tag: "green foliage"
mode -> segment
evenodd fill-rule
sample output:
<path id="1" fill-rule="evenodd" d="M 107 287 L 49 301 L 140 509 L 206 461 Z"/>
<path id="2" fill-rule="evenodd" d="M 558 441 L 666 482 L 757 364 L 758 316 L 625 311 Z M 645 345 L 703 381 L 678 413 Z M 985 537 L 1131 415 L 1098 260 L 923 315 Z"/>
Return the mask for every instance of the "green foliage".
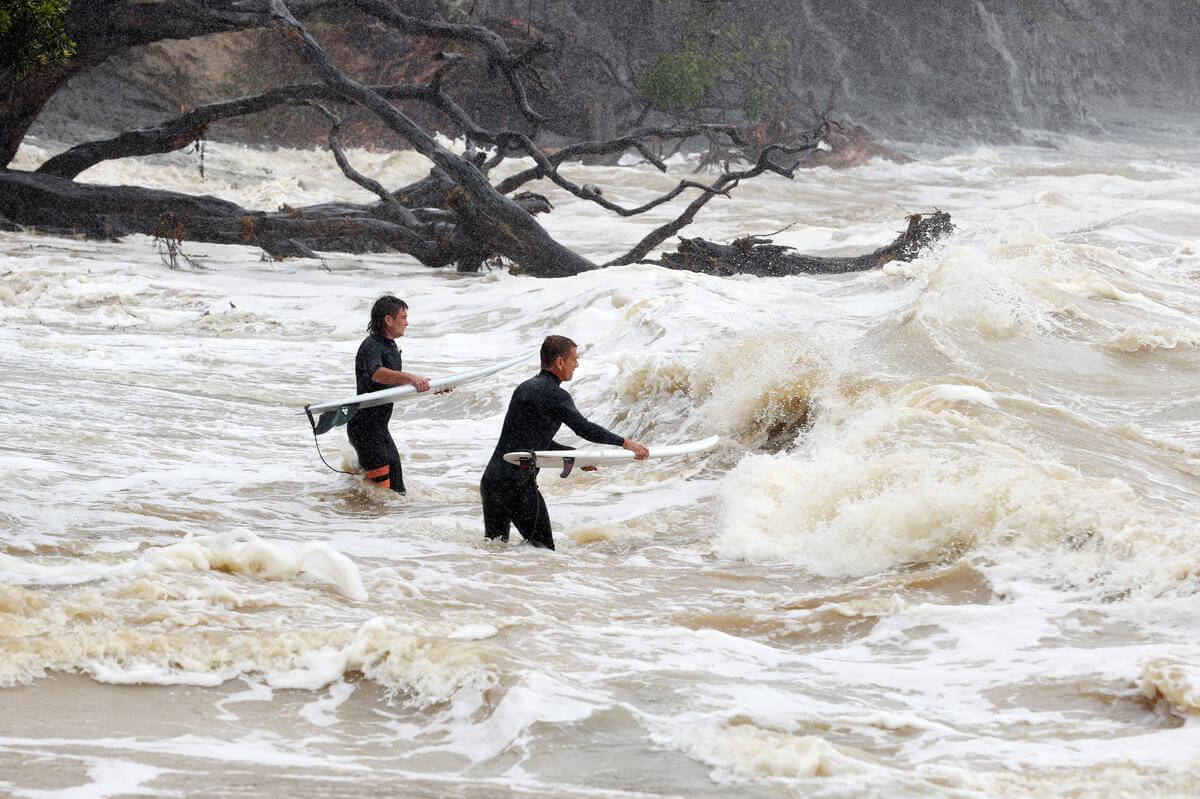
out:
<path id="1" fill-rule="evenodd" d="M 784 35 L 773 29 L 774 22 L 771 13 L 750 14 L 742 3 L 716 0 L 664 0 L 664 7 L 673 16 L 677 40 L 675 47 L 660 56 L 637 77 L 636 85 L 646 101 L 662 111 L 687 112 L 708 108 L 738 109 L 748 119 L 760 119 L 776 104 L 792 70 L 793 60 L 792 45 Z"/>
<path id="2" fill-rule="evenodd" d="M 722 56 L 711 47 L 707 30 L 715 20 L 715 7 L 706 0 L 666 0 L 665 7 L 676 17 L 679 28 L 679 43 L 677 47 L 660 55 L 636 80 L 636 86 L 648 102 L 659 109 L 673 111 L 689 111 L 700 107 L 707 93 L 716 87 L 726 65 Z"/>
<path id="3" fill-rule="evenodd" d="M 471 22 L 474 4 L 474 0 L 441 0 L 441 5 L 449 21 L 457 23 L 467 23 Z"/>
<path id="4" fill-rule="evenodd" d="M 747 119 L 754 120 L 762 118 L 766 113 L 774 98 L 774 92 L 768 87 L 760 84 L 748 87 L 742 102 L 742 111 Z"/>
<path id="5" fill-rule="evenodd" d="M 16 77 L 22 77 L 39 66 L 49 63 L 66 61 L 75 53 L 76 47 L 64 26 L 63 18 L 70 6 L 70 0 L 0 0 L 0 69 L 11 71 Z"/>
<path id="6" fill-rule="evenodd" d="M 642 75 L 637 82 L 638 89 L 652 105 L 665 110 L 692 110 L 700 105 L 706 93 L 715 87 L 725 65 L 715 57 L 701 55 L 693 50 L 686 49 L 663 53 Z"/>
<path id="7" fill-rule="evenodd" d="M 741 110 L 747 120 L 763 119 L 772 108 L 780 103 L 793 63 L 791 44 L 786 37 L 778 32 L 731 27 L 723 33 L 732 54 L 727 79 L 735 87 L 741 98 Z"/>

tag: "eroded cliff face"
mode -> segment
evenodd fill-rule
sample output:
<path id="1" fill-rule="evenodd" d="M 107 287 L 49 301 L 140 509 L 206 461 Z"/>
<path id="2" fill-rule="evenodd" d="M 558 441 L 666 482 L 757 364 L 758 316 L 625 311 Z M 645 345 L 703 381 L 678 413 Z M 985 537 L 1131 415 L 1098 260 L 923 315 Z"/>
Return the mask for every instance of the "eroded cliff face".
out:
<path id="1" fill-rule="evenodd" d="M 861 122 L 892 135 L 914 139 L 922 134 L 1007 138 L 1031 128 L 1101 132 L 1148 116 L 1196 112 L 1200 106 L 1200 62 L 1195 58 L 1200 26 L 1200 4 L 1189 0 L 1151 0 L 1135 4 L 1105 0 L 1024 0 L 1017 2 L 966 0 L 890 4 L 865 2 L 834 4 L 806 0 L 797 3 L 793 31 L 809 31 L 798 74 L 802 82 L 832 86 L 839 105 Z"/>
<path id="2" fill-rule="evenodd" d="M 830 98 L 837 116 L 865 125 L 880 137 L 918 141 L 1009 140 L 1043 129 L 1099 134 L 1128 132 L 1130 126 L 1186 124 L 1200 116 L 1200 4 L 1194 0 L 1145 0 L 1137 4 L 1105 0 L 928 0 L 899 3 L 876 0 L 830 3 L 819 0 L 752 0 L 737 4 L 742 21 L 790 41 L 790 68 L 785 78 L 792 95 Z M 517 50 L 537 36 L 548 36 L 562 46 L 530 88 L 533 104 L 552 118 L 550 132 L 577 138 L 613 135 L 638 117 L 640 106 L 632 88 L 635 77 L 680 42 L 680 20 L 689 0 L 476 0 L 473 17 L 494 26 Z M 148 125 L 180 109 L 312 78 L 304 64 L 269 30 L 157 44 L 124 54 L 77 78 L 50 103 L 32 133 L 76 141 L 109 131 Z M 421 81 L 434 70 L 433 52 L 457 47 L 405 37 L 369 20 L 339 19 L 314 24 L 314 30 L 338 63 L 357 78 L 374 83 Z M 310 111 L 290 108 L 213 126 L 211 137 L 290 146 L 318 145 L 325 139 L 326 123 Z M 507 92 L 480 68 L 466 67 L 455 74 L 454 95 L 486 125 L 522 129 L 526 123 L 512 111 Z M 348 114 L 349 143 L 391 148 L 395 138 L 362 113 Z M 405 108 L 427 126 L 455 134 L 448 121 L 418 105 Z"/>
<path id="3" fill-rule="evenodd" d="M 74 142 L 117 130 L 144 127 L 196 106 L 258 93 L 281 85 L 319 81 L 307 64 L 273 30 L 262 29 L 157 43 L 118 54 L 91 72 L 78 76 L 51 101 L 31 133 Z M 437 44 L 401 36 L 376 23 L 358 19 L 357 23 L 316 22 L 309 27 L 345 72 L 370 84 L 421 82 L 428 79 L 437 65 L 431 57 Z M 304 147 L 322 144 L 329 130 L 326 120 L 310 108 L 292 106 L 213 124 L 209 138 L 243 141 L 259 145 Z M 339 108 L 346 116 L 346 142 L 384 147 L 395 146 L 395 137 L 368 114 L 351 108 Z M 425 124 L 438 128 L 444 121 L 431 117 L 425 108 L 418 106 L 404 109 Z"/>

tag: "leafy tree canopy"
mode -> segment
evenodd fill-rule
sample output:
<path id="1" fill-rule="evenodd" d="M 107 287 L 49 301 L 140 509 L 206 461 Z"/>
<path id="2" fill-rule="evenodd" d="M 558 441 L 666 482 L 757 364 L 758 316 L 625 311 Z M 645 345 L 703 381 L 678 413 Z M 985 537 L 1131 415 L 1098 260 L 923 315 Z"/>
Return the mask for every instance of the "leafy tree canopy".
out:
<path id="1" fill-rule="evenodd" d="M 684 114 L 708 107 L 740 110 L 747 119 L 758 119 L 777 101 L 791 71 L 793 56 L 790 44 L 782 33 L 772 29 L 770 14 L 752 13 L 742 4 L 725 0 L 666 0 L 665 6 L 676 20 L 676 46 L 661 55 L 642 71 L 636 81 L 637 88 L 650 105 L 660 110 Z"/>
<path id="2" fill-rule="evenodd" d="M 63 18 L 70 6 L 70 0 L 0 0 L 0 68 L 21 76 L 46 63 L 67 61 L 75 52 L 75 44 L 64 27 Z"/>

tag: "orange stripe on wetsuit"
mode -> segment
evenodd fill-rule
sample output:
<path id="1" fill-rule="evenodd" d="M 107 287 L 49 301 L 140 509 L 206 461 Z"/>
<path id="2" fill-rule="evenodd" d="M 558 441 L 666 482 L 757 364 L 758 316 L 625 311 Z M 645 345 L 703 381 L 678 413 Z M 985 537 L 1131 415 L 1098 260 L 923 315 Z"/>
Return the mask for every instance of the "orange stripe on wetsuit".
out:
<path id="1" fill-rule="evenodd" d="M 377 484 L 385 488 L 390 488 L 390 465 L 386 465 L 370 470 L 365 472 L 365 476 Z"/>

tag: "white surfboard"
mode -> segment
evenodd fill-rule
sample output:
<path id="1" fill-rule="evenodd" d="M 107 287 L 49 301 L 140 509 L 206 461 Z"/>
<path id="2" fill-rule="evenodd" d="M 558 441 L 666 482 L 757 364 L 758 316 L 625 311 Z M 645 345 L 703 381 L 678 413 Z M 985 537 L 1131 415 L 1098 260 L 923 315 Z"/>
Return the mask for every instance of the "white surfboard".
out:
<path id="1" fill-rule="evenodd" d="M 631 461 L 635 460 L 633 451 L 614 447 L 599 447 L 588 449 L 527 451 L 510 452 L 503 455 L 505 462 L 527 468 L 535 467 L 561 469 L 560 476 L 565 477 L 569 475 L 573 468 Z M 710 449 L 717 444 L 719 437 L 715 435 L 708 438 L 686 443 L 660 447 L 650 446 L 648 458 L 669 457 L 697 453 Z"/>
<path id="2" fill-rule="evenodd" d="M 533 358 L 534 352 L 518 357 L 477 369 L 448 376 L 430 379 L 428 392 L 418 392 L 412 385 L 404 385 L 348 397 L 343 399 L 305 405 L 304 410 L 313 426 L 314 433 L 320 435 L 333 427 L 343 425 L 360 409 L 431 395 L 439 391 L 452 389 L 489 376 Z M 319 418 L 314 418 L 314 414 L 319 414 Z"/>

